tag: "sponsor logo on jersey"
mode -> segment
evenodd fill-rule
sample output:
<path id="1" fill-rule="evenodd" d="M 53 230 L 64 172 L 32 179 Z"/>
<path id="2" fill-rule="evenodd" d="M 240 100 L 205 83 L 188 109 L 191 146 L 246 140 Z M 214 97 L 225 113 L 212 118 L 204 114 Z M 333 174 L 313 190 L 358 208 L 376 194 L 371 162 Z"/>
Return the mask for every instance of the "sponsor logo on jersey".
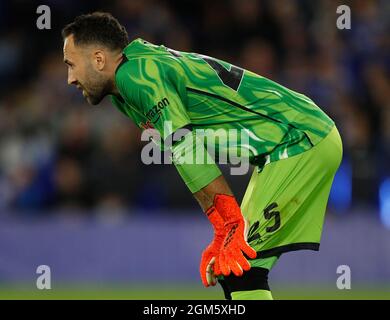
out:
<path id="1" fill-rule="evenodd" d="M 162 110 L 170 104 L 168 99 L 166 97 L 164 98 L 156 103 L 156 104 L 145 113 L 146 118 L 152 123 L 155 124 L 160 118 Z"/>
<path id="2" fill-rule="evenodd" d="M 154 127 L 150 121 L 149 120 L 145 122 L 147 123 L 140 122 L 139 125 L 141 127 L 144 129 L 154 129 Z"/>

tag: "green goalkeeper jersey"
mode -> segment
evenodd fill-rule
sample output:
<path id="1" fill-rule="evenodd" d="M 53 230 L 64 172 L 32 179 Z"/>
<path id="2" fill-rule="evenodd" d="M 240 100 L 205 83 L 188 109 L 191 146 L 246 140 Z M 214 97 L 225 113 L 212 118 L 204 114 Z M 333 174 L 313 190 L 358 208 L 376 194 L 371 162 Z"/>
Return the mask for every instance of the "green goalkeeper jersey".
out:
<path id="1" fill-rule="evenodd" d="M 214 129 L 237 130 L 241 133 L 235 137 L 235 142 L 224 146 L 246 149 L 250 163 L 262 165 L 304 152 L 321 141 L 330 131 L 334 124 L 333 120 L 327 115 L 309 98 L 248 70 L 243 69 L 221 60 L 203 55 L 173 50 L 161 45 L 155 45 L 142 39 L 135 39 L 124 50 L 124 59 L 116 71 L 115 81 L 121 97 L 111 96 L 113 104 L 130 118 L 141 128 L 154 128 L 158 130 L 163 140 L 180 128 L 191 125 L 193 129 Z"/>

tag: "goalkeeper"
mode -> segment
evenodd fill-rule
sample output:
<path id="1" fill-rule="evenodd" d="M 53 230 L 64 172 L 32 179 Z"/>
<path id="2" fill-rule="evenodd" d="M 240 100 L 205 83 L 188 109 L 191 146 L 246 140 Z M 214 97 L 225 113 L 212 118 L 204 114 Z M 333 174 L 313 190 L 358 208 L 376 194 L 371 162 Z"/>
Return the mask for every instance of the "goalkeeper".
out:
<path id="1" fill-rule="evenodd" d="M 318 250 L 328 198 L 333 179 L 342 158 L 342 143 L 334 121 L 328 116 L 309 98 L 250 71 L 245 70 L 221 60 L 199 54 L 176 51 L 138 39 L 129 43 L 127 33 L 117 20 L 107 13 L 93 13 L 78 17 L 63 29 L 64 47 L 64 61 L 68 66 L 68 83 L 77 86 L 90 104 L 96 105 L 108 94 L 115 106 L 141 128 L 156 128 L 162 139 L 162 145 L 181 130 L 186 129 L 181 139 L 173 139 L 172 149 L 174 163 L 180 175 L 201 206 L 214 228 L 214 240 L 203 252 L 200 267 L 201 278 L 205 286 L 221 284 L 227 299 L 272 299 L 267 275 L 282 253 L 301 249 Z M 180 162 L 176 156 L 184 150 L 200 154 L 206 146 L 200 142 L 195 130 L 200 129 L 239 130 L 241 138 L 225 145 L 217 144 L 215 149 L 229 152 L 230 148 L 248 151 L 242 153 L 255 168 L 240 207 L 217 165 L 211 161 L 193 164 Z"/>

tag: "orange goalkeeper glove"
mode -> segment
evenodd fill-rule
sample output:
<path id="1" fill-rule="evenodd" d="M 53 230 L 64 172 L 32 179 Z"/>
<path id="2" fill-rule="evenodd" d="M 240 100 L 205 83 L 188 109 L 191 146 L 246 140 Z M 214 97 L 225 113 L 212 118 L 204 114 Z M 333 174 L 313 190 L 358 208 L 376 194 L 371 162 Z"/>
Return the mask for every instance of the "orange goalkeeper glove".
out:
<path id="1" fill-rule="evenodd" d="M 256 258 L 256 251 L 250 247 L 246 240 L 246 223 L 243 217 L 239 206 L 233 196 L 221 194 L 217 194 L 214 198 L 214 206 L 224 221 L 224 225 L 226 234 L 224 241 L 218 255 L 215 260 L 214 271 L 215 276 L 222 274 L 227 277 L 232 272 L 237 276 L 242 276 L 244 271 L 248 271 L 251 267 L 249 261 L 245 258 L 244 253 L 251 259 Z"/>
<path id="2" fill-rule="evenodd" d="M 211 206 L 206 212 L 206 214 L 213 227 L 214 231 L 214 239 L 203 252 L 200 265 L 200 273 L 203 284 L 205 287 L 212 286 L 216 285 L 217 281 L 213 271 L 213 266 L 215 259 L 218 255 L 226 235 L 226 233 L 224 225 L 224 221 L 218 213 L 214 206 Z"/>

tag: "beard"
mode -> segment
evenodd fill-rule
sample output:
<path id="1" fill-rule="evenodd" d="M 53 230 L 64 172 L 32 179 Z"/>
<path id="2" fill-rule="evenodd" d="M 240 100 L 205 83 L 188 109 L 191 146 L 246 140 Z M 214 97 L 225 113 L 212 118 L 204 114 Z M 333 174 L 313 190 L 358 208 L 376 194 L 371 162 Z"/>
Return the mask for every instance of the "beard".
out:
<path id="1" fill-rule="evenodd" d="M 87 102 L 91 105 L 96 105 L 100 103 L 106 95 L 110 94 L 110 89 L 111 87 L 110 82 L 106 79 L 99 73 L 91 68 L 91 70 L 87 77 L 87 79 L 84 84 L 80 84 L 83 90 L 83 95 Z"/>
<path id="2" fill-rule="evenodd" d="M 98 94 L 94 94 L 86 93 L 84 96 L 87 102 L 91 105 L 98 105 L 102 100 L 105 96 L 105 95 Z"/>

